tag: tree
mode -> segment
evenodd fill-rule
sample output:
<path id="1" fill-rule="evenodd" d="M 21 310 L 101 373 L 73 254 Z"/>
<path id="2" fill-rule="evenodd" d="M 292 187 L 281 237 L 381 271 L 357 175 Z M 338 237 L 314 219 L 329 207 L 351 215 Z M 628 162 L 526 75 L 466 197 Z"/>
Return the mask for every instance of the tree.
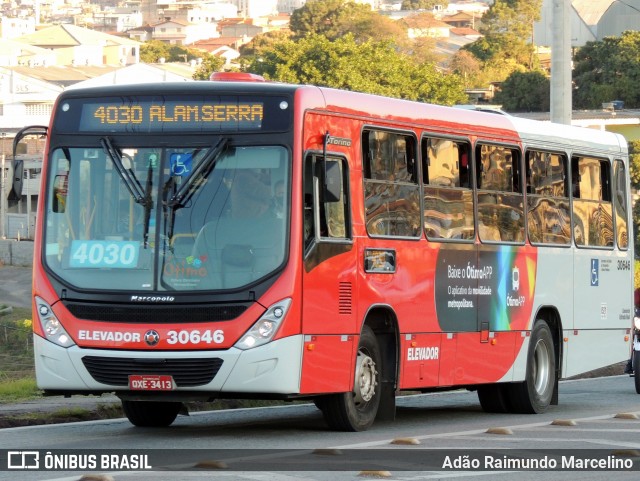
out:
<path id="1" fill-rule="evenodd" d="M 506 79 L 514 71 L 527 69 L 531 70 L 537 67 L 537 59 L 534 54 L 532 42 L 533 23 L 540 18 L 542 0 L 496 0 L 482 18 L 482 22 L 479 28 L 484 37 L 461 48 L 471 53 L 483 63 L 483 68 L 490 69 L 495 76 L 491 79 L 497 81 Z"/>
<path id="2" fill-rule="evenodd" d="M 140 58 L 143 63 L 157 63 L 163 59 L 167 62 L 187 62 L 199 58 L 203 58 L 207 53 L 200 50 L 177 45 L 171 45 L 158 40 L 152 40 L 142 44 L 140 50 Z"/>
<path id="3" fill-rule="evenodd" d="M 220 71 L 224 65 L 225 62 L 222 58 L 214 56 L 210 54 L 206 54 L 203 58 L 202 62 L 199 66 L 194 73 L 193 78 L 195 80 L 209 80 L 211 74 L 214 72 Z"/>
<path id="4" fill-rule="evenodd" d="M 296 38 L 302 38 L 309 35 L 316 34 L 322 35 L 331 40 L 335 40 L 349 33 L 353 34 L 358 41 L 390 39 L 406 39 L 406 33 L 397 23 L 389 18 L 371 10 L 370 6 L 363 4 L 359 4 L 349 0 L 309 0 L 304 6 L 294 11 L 290 20 L 290 28 Z"/>
<path id="5" fill-rule="evenodd" d="M 626 31 L 619 37 L 606 37 L 601 41 L 589 42 L 577 52 L 574 58 L 574 66 L 573 77 L 575 88 L 573 96 L 573 102 L 576 108 L 589 109 L 600 108 L 603 102 L 608 102 L 614 100 L 624 100 L 626 108 L 640 108 L 640 90 L 637 85 L 640 77 L 640 31 Z"/>
<path id="6" fill-rule="evenodd" d="M 169 49 L 169 45 L 161 41 L 157 40 L 152 40 L 142 44 L 140 47 L 140 58 L 141 62 L 146 63 L 158 63 L 161 58 L 168 58 L 169 54 L 168 47 Z"/>
<path id="7" fill-rule="evenodd" d="M 401 6 L 401 10 L 432 10 L 436 5 L 440 5 L 445 9 L 448 5 L 448 0 L 403 0 Z"/>
<path id="8" fill-rule="evenodd" d="M 509 76 L 501 85 L 500 91 L 496 94 L 495 101 L 502 104 L 504 110 L 513 112 L 517 111 L 524 112 L 548 112 L 550 107 L 550 82 L 547 76 L 540 71 L 520 72 L 516 71 Z"/>
<path id="9" fill-rule="evenodd" d="M 458 75 L 463 79 L 465 88 L 483 85 L 475 83 L 475 79 L 478 75 L 481 69 L 481 63 L 476 57 L 469 52 L 464 50 L 459 50 L 451 59 L 449 63 L 449 67 L 452 72 Z"/>
<path id="10" fill-rule="evenodd" d="M 481 25 L 479 30 L 486 36 L 503 35 L 526 42 L 531 40 L 534 23 L 540 19 L 542 0 L 495 0 L 488 10 L 483 16 Z"/>
<path id="11" fill-rule="evenodd" d="M 252 62 L 248 70 L 262 75 L 269 79 L 285 82 L 318 85 L 401 98 L 449 105 L 467 101 L 460 79 L 457 75 L 444 75 L 433 64 L 427 63 L 418 64 L 408 56 L 397 51 L 393 43 L 388 41 L 378 42 L 372 40 L 357 42 L 351 33 L 332 42 L 322 35 L 309 34 L 304 39 L 283 41 L 264 51 L 261 60 Z"/>
<path id="12" fill-rule="evenodd" d="M 629 171 L 631 187 L 632 189 L 640 191 L 640 140 L 634 140 L 628 142 L 630 162 L 629 161 L 630 166 Z"/>

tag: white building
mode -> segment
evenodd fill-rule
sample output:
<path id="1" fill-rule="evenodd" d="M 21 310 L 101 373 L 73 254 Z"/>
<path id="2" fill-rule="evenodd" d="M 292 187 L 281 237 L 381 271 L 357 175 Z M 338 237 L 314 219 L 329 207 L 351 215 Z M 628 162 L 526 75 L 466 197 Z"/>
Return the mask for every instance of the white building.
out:
<path id="1" fill-rule="evenodd" d="M 231 2 L 237 6 L 239 15 L 244 17 L 251 18 L 267 16 L 277 14 L 278 10 L 278 0 L 231 0 Z"/>
<path id="2" fill-rule="evenodd" d="M 279 13 L 287 13 L 291 14 L 295 10 L 301 8 L 306 4 L 306 0 L 279 0 L 277 3 L 277 9 Z"/>
<path id="3" fill-rule="evenodd" d="M 35 32 L 35 18 L 33 17 L 18 18 L 6 17 L 0 17 L 0 38 L 5 39 L 12 39 Z"/>

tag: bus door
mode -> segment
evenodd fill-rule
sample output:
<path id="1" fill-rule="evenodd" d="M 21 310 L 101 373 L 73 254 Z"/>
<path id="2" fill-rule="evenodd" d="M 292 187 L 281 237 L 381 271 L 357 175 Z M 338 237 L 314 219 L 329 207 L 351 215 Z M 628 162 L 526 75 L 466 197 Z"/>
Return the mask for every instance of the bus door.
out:
<path id="1" fill-rule="evenodd" d="M 356 259 L 352 252 L 353 248 L 350 217 L 347 159 L 341 156 L 326 155 L 319 153 L 307 153 L 304 161 L 303 224 L 304 259 L 303 288 L 303 332 L 305 336 L 305 346 L 301 382 L 301 392 L 344 392 L 353 390 L 351 371 L 358 343 L 356 320 L 356 308 L 353 298 L 355 287 Z"/>
<path id="2" fill-rule="evenodd" d="M 424 137 L 421 142 L 422 158 L 422 174 L 424 187 L 423 212 L 425 234 L 436 258 L 435 263 L 434 295 L 435 315 L 438 324 L 432 330 L 441 332 L 439 381 L 439 385 L 453 385 L 465 378 L 469 366 L 473 366 L 467 351 L 476 349 L 478 342 L 479 323 L 478 316 L 478 248 L 475 243 L 474 204 L 471 157 L 471 147 L 467 139 Z"/>
<path id="3" fill-rule="evenodd" d="M 455 384 L 496 382 L 502 380 L 511 380 L 509 374 L 516 354 L 515 349 L 517 340 L 522 338 L 519 330 L 525 329 L 533 297 L 533 275 L 529 272 L 532 268 L 535 274 L 535 263 L 528 262 L 532 249 L 524 247 L 525 233 L 524 199 L 519 149 L 489 144 L 477 144 L 475 151 L 475 167 L 477 214 L 477 258 L 470 257 L 464 266 L 460 265 L 460 274 L 467 280 L 469 300 L 466 304 L 469 313 L 475 313 L 475 332 L 471 332 L 471 320 L 466 331 L 457 336 Z"/>

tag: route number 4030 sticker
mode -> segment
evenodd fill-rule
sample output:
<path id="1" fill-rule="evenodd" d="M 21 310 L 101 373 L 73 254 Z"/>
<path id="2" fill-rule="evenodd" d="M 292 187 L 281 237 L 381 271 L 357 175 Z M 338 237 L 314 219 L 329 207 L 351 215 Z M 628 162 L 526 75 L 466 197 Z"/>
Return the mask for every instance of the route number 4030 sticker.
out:
<path id="1" fill-rule="evenodd" d="M 198 330 L 184 330 L 178 331 L 172 330 L 167 333 L 168 336 L 167 343 L 171 345 L 179 344 L 182 345 L 207 343 L 205 344 L 221 344 L 224 340 L 224 332 L 221 330 L 214 330 L 216 331 L 206 330 L 202 331 Z"/>
<path id="2" fill-rule="evenodd" d="M 136 268 L 138 260 L 140 243 L 132 241 L 111 241 L 89 240 L 74 240 L 71 244 L 70 267 L 77 268 Z"/>

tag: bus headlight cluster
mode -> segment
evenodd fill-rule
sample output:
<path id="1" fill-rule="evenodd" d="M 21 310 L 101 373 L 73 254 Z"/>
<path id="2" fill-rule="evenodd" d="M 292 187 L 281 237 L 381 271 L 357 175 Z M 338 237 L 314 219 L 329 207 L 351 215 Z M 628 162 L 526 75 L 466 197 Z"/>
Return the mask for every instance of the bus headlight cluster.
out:
<path id="1" fill-rule="evenodd" d="M 291 303 L 291 299 L 287 298 L 276 303 L 269 307 L 265 313 L 260 318 L 235 345 L 235 347 L 244 350 L 253 348 L 270 342 L 278 330 L 286 314 Z"/>
<path id="2" fill-rule="evenodd" d="M 43 331 L 47 340 L 62 347 L 69 347 L 75 344 L 53 312 L 50 305 L 42 299 L 36 296 L 37 316 Z"/>

